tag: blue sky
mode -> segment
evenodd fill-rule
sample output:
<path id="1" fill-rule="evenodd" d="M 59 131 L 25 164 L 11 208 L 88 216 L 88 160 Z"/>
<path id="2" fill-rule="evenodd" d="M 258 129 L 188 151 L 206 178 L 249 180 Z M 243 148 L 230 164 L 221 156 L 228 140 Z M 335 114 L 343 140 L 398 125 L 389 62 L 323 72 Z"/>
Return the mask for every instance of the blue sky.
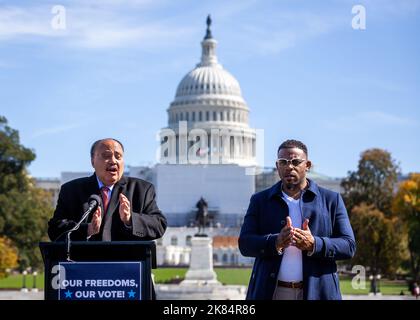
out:
<path id="1" fill-rule="evenodd" d="M 250 108 L 250 123 L 253 128 L 265 130 L 265 166 L 271 166 L 275 162 L 277 145 L 287 138 L 295 138 L 306 142 L 316 171 L 334 177 L 346 176 L 348 170 L 355 170 L 361 151 L 371 147 L 385 148 L 399 162 L 404 173 L 419 171 L 420 85 L 420 1 L 408 0 L 335 1 L 263 0 L 256 1 L 126 0 L 56 1 L 0 1 L 0 114 L 7 117 L 10 126 L 19 130 L 22 144 L 35 150 L 37 158 L 28 169 L 35 177 L 58 177 L 61 171 L 90 171 L 89 147 L 95 139 L 111 136 L 120 139 L 126 146 L 126 165 L 150 165 L 156 162 L 157 133 L 167 122 L 166 110 L 174 97 L 176 88 L 183 76 L 199 62 L 207 14 L 212 14 L 212 33 L 218 43 L 217 54 L 220 63 L 239 80 L 244 97 Z M 58 30 L 51 28 L 52 7 L 58 4 L 66 8 L 66 30 Z M 353 5 L 362 4 L 366 10 L 366 30 L 354 30 L 351 26 Z"/>

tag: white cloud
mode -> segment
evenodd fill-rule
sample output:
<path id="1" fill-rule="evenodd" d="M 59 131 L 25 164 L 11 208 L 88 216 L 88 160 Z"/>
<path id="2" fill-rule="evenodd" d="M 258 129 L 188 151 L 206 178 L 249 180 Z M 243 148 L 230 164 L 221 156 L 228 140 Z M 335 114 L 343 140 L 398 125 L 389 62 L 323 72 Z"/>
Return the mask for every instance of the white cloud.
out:
<path id="1" fill-rule="evenodd" d="M 157 5 L 161 5 L 161 3 L 166 2 L 168 2 L 164 0 L 89 0 L 88 3 L 89 6 L 95 6 L 95 7 L 99 6 L 103 7 L 106 6 L 121 7 L 121 6 L 128 7 L 126 6 L 141 8 L 147 8 L 152 7 Z M 80 5 L 86 5 L 87 1 L 85 0 L 72 0 L 71 3 L 77 3 Z"/>
<path id="2" fill-rule="evenodd" d="M 53 127 L 43 128 L 38 130 L 33 133 L 31 138 L 33 139 L 38 138 L 42 136 L 45 136 L 52 135 L 68 131 L 82 126 L 84 124 L 82 123 L 75 123 L 71 124 L 65 124 Z"/>
<path id="3" fill-rule="evenodd" d="M 0 41 L 32 36 L 47 40 L 59 37 L 61 42 L 55 42 L 71 47 L 96 49 L 125 47 L 132 48 L 155 48 L 170 47 L 186 41 L 195 41 L 198 34 L 202 35 L 204 30 L 204 15 L 203 19 L 203 29 L 192 28 L 188 22 L 196 19 L 198 15 L 210 13 L 218 26 L 224 25 L 223 33 L 247 46 L 247 54 L 275 54 L 304 42 L 342 28 L 348 28 L 351 20 L 351 1 L 338 1 L 334 4 L 313 9 L 292 9 L 288 3 L 279 2 L 269 7 L 265 7 L 255 0 L 231 1 L 226 3 L 218 2 L 214 4 L 205 3 L 199 6 L 185 1 L 178 5 L 168 0 L 80 0 L 68 1 L 61 1 L 66 9 L 67 30 L 53 30 L 50 25 L 53 15 L 51 11 L 52 5 L 18 7 L 14 6 L 0 8 Z M 361 2 L 369 6 L 368 17 L 375 15 L 409 14 L 418 10 L 420 6 L 420 1 L 401 0 L 396 2 L 388 0 L 384 1 L 384 5 L 369 0 Z M 180 5 L 192 8 L 180 12 L 179 7 L 170 18 L 154 18 L 165 10 L 166 12 Z M 348 6 L 348 10 L 343 10 L 343 6 Z M 240 19 L 236 20 L 237 15 Z"/>
<path id="4" fill-rule="evenodd" d="M 132 27 L 121 25 L 101 25 L 92 23 L 91 27 L 86 27 L 77 26 L 75 31 L 68 39 L 67 45 L 86 48 L 105 48 L 128 47 L 153 48 L 158 48 L 172 45 L 183 37 L 187 37 L 194 32 L 194 30 L 183 28 L 173 27 L 161 25 L 146 25 L 138 27 Z"/>
<path id="5" fill-rule="evenodd" d="M 190 28 L 177 26 L 167 21 L 155 21 L 151 23 L 136 20 L 129 12 L 127 16 L 122 12 L 106 6 L 96 7 L 91 5 L 82 7 L 64 6 L 66 10 L 66 30 L 56 30 L 51 27 L 51 21 L 54 16 L 51 12 L 51 6 L 19 8 L 21 7 L 6 7 L 0 9 L 0 41 L 5 41 L 30 37 L 46 40 L 59 37 L 62 45 L 79 48 L 104 48 L 127 47 L 154 48 L 169 46 L 186 38 L 197 31 Z M 129 2 L 133 5 L 146 5 L 149 1 L 117 1 L 120 3 Z M 109 2 L 115 5 L 118 3 Z"/>
<path id="6" fill-rule="evenodd" d="M 57 35 L 50 26 L 49 10 L 44 12 L 38 8 L 29 11 L 18 7 L 4 7 L 0 9 L 0 40 L 11 39 L 21 36 L 40 36 L 49 37 Z"/>
<path id="7" fill-rule="evenodd" d="M 342 0 L 336 0 L 334 4 L 323 4 L 316 8 L 291 9 L 287 3 L 278 3 L 276 10 L 269 11 L 262 14 L 257 15 L 245 25 L 237 26 L 238 31 L 236 36 L 240 38 L 240 43 L 246 44 L 249 50 L 248 53 L 269 54 L 276 54 L 286 49 L 292 48 L 311 39 L 317 38 L 329 33 L 345 30 L 349 28 L 352 18 L 351 7 L 358 3 L 353 0 L 344 1 Z M 403 0 L 399 1 L 391 0 L 384 0 L 380 1 L 374 0 L 359 1 L 367 7 L 367 18 L 368 28 L 370 23 L 375 20 L 388 21 L 391 23 L 395 23 L 394 19 L 417 13 L 420 9 L 420 1 L 416 0 Z"/>
<path id="8" fill-rule="evenodd" d="M 248 20 L 246 24 L 239 25 L 235 35 L 231 35 L 232 38 L 237 38 L 239 42 L 247 45 L 247 53 L 252 54 L 271 55 L 296 46 L 312 38 L 315 38 L 328 33 L 336 29 L 342 22 L 338 17 L 326 12 L 312 13 L 300 10 L 292 11 L 289 9 L 282 8 L 277 11 L 267 13 L 267 15 L 254 17 Z"/>
<path id="9" fill-rule="evenodd" d="M 341 81 L 342 83 L 347 85 L 358 86 L 366 88 L 371 88 L 401 93 L 407 92 L 408 88 L 398 83 L 384 79 L 374 78 L 368 75 L 364 75 L 360 77 L 344 77 L 340 79 L 337 79 L 337 81 Z"/>
<path id="10" fill-rule="evenodd" d="M 203 20 L 203 29 L 189 27 L 187 23 L 196 12 L 187 10 L 173 18 L 147 21 L 148 16 L 156 7 L 163 6 L 169 7 L 171 3 L 164 0 L 156 2 L 149 0 L 95 0 L 90 2 L 82 1 L 63 3 L 66 13 L 66 20 L 67 28 L 63 30 L 54 30 L 51 26 L 51 21 L 54 16 L 51 12 L 52 5 L 18 7 L 11 6 L 0 9 L 0 40 L 20 39 L 25 36 L 37 37 L 44 40 L 60 37 L 61 43 L 67 46 L 85 48 L 109 48 L 124 47 L 157 48 L 174 45 L 182 41 L 191 40 L 204 30 L 204 16 Z M 212 6 L 207 5 L 207 9 L 216 21 L 226 26 L 225 33 L 234 32 L 230 35 L 235 37 L 242 43 L 246 43 L 249 50 L 261 54 L 272 54 L 294 46 L 301 41 L 330 31 L 333 26 L 334 15 L 328 14 L 314 14 L 302 11 L 291 11 L 279 6 L 279 11 L 269 12 L 265 15 L 252 15 L 245 24 L 238 24 L 234 18 L 245 11 L 252 12 L 259 3 L 254 0 L 247 1 L 234 1 L 227 4 Z M 228 28 L 234 22 L 236 27 Z"/>
<path id="11" fill-rule="evenodd" d="M 367 123 L 390 126 L 410 126 L 416 124 L 415 120 L 411 118 L 399 115 L 396 115 L 379 111 L 369 111 L 367 112 L 361 112 L 358 116 L 361 120 Z"/>

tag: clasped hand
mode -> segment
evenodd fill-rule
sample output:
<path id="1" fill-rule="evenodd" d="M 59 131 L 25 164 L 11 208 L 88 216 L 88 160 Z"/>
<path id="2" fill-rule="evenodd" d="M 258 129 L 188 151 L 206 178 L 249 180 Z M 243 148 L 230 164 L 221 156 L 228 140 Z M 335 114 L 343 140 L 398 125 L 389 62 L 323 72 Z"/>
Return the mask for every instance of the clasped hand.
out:
<path id="1" fill-rule="evenodd" d="M 282 249 L 286 248 L 291 245 L 294 246 L 303 251 L 312 251 L 314 244 L 314 239 L 308 226 L 309 220 L 307 219 L 303 222 L 302 229 L 293 227 L 291 219 L 288 215 L 286 218 L 286 225 L 281 231 L 278 235 L 276 242 L 276 247 L 279 252 Z"/>

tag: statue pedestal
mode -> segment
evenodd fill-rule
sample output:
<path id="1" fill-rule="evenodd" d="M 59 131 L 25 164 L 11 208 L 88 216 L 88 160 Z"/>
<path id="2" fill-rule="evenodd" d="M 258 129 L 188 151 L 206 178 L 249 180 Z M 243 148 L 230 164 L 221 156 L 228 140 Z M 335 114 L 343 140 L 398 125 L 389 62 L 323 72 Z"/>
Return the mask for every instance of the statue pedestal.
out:
<path id="1" fill-rule="evenodd" d="M 199 236 L 194 236 L 191 241 L 192 241 L 191 255 L 190 266 L 185 276 L 185 280 L 180 283 L 180 285 L 199 285 L 204 284 L 221 285 L 221 283 L 217 281 L 217 276 L 213 269 L 212 239 L 210 237 L 201 235 Z"/>
<path id="2" fill-rule="evenodd" d="M 155 286 L 157 299 L 162 300 L 244 300 L 246 295 L 246 286 L 238 285 L 223 285 L 217 280 L 217 276 L 213 269 L 212 244 L 212 238 L 200 234 L 192 237 L 192 244 L 190 266 L 185 278 L 180 284 L 158 284 Z"/>

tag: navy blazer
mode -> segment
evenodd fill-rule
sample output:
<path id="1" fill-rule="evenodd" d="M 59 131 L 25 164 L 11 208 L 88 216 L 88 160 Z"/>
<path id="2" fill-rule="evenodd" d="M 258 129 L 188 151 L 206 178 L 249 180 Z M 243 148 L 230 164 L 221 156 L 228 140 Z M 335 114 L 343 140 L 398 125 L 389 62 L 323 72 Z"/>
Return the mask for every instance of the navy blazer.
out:
<path id="1" fill-rule="evenodd" d="M 302 195 L 301 207 L 303 216 L 302 221 L 309 218 L 309 227 L 315 240 L 315 249 L 313 255 L 308 256 L 306 251 L 302 253 L 303 283 L 303 294 L 304 300 L 332 299 L 341 299 L 337 269 L 336 260 L 353 258 L 356 248 L 355 239 L 344 203 L 340 194 L 320 187 L 313 181 L 308 179 L 309 186 Z M 286 218 L 289 214 L 287 204 L 282 198 L 281 181 L 270 188 L 255 194 L 251 198 L 249 207 L 244 219 L 239 238 L 239 249 L 243 255 L 256 258 L 254 264 L 247 292 L 247 299 L 258 299 L 271 300 L 276 287 L 277 277 L 282 258 L 278 253 L 275 246 L 277 235 L 286 224 Z"/>

